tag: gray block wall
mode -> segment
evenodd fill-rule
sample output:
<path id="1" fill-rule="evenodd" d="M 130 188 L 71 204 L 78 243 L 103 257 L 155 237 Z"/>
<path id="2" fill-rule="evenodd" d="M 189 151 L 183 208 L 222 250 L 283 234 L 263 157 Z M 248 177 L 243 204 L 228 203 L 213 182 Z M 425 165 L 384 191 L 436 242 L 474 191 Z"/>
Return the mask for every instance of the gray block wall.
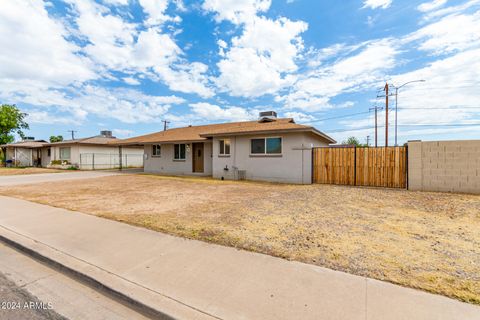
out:
<path id="1" fill-rule="evenodd" d="M 480 140 L 458 140 L 456 141 L 430 141 L 426 142 L 418 141 L 408 141 L 408 186 L 410 190 L 453 192 L 480 194 Z"/>

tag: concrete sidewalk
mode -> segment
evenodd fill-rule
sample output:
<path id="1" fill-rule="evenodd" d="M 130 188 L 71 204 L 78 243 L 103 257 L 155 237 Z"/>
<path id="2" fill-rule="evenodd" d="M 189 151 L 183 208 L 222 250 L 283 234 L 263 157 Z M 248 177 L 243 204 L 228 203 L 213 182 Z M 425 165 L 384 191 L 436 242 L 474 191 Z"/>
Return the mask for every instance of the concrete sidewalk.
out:
<path id="1" fill-rule="evenodd" d="M 0 196 L 0 237 L 94 280 L 101 285 L 147 308 L 158 311 L 157 316 L 163 315 L 181 319 L 406 319 L 480 319 L 480 308 L 444 297 L 302 263 L 288 261 L 268 256 L 171 236 L 80 213 Z"/>
<path id="2" fill-rule="evenodd" d="M 69 171 L 71 172 L 47 173 L 34 174 L 16 175 L 10 175 L 0 176 L 0 187 L 5 186 L 9 186 L 27 184 L 48 182 L 52 182 L 66 180 L 73 180 L 93 178 L 115 175 L 117 175 L 117 172 L 107 171 Z"/>

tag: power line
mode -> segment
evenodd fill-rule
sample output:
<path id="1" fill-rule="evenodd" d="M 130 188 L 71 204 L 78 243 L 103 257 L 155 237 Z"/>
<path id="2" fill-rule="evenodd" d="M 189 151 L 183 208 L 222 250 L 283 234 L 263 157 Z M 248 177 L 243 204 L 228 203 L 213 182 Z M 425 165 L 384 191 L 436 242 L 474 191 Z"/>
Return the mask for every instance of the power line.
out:
<path id="1" fill-rule="evenodd" d="M 426 126 L 431 127 L 463 127 L 476 126 L 480 126 L 480 123 L 473 123 L 471 124 L 401 124 L 398 126 L 403 127 L 422 127 Z M 329 130 L 325 130 L 325 132 L 330 133 L 340 132 L 357 131 L 370 129 L 374 129 L 376 127 L 372 126 L 365 126 L 363 127 L 347 129 Z M 380 125 L 377 127 L 385 127 L 384 125 Z"/>
<path id="2" fill-rule="evenodd" d="M 324 121 L 328 120 L 344 118 L 351 117 L 357 115 L 366 114 L 371 112 L 369 111 L 364 111 L 366 112 L 361 112 L 344 115 L 332 117 L 320 119 L 318 119 L 307 122 L 305 123 L 312 123 Z"/>

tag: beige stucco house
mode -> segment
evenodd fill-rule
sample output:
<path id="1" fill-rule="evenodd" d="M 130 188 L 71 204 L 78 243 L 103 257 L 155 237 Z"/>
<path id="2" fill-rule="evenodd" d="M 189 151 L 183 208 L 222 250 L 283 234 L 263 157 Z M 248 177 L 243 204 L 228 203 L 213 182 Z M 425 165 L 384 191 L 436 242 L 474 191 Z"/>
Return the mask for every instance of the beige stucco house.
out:
<path id="1" fill-rule="evenodd" d="M 7 161 L 13 165 L 24 167 L 31 166 L 40 166 L 42 157 L 42 149 L 45 144 L 47 144 L 47 141 L 43 140 L 26 139 L 26 140 L 10 144 L 2 145 L 0 147 L 5 148 L 6 152 L 5 156 Z"/>
<path id="2" fill-rule="evenodd" d="M 260 119 L 255 121 L 238 122 L 176 128 L 114 142 L 123 146 L 143 145 L 145 149 L 144 171 L 157 174 L 212 176 L 219 179 L 243 179 L 305 184 L 311 183 L 312 147 L 325 146 L 336 141 L 335 140 L 311 126 L 296 124 L 292 118 L 276 118 L 275 112 L 263 113 Z"/>
<path id="3" fill-rule="evenodd" d="M 67 166 L 73 166 L 85 170 L 114 168 L 119 166 L 120 160 L 119 147 L 110 143 L 119 139 L 112 136 L 110 131 L 101 131 L 99 135 L 91 137 L 70 140 L 66 140 L 61 142 L 50 143 L 43 140 L 26 141 L 5 145 L 7 151 L 5 159 L 14 161 L 17 166 L 35 166 L 48 167 L 57 162 L 67 163 Z M 143 166 L 143 147 L 132 147 L 123 148 L 121 155 L 123 167 L 139 167 Z"/>

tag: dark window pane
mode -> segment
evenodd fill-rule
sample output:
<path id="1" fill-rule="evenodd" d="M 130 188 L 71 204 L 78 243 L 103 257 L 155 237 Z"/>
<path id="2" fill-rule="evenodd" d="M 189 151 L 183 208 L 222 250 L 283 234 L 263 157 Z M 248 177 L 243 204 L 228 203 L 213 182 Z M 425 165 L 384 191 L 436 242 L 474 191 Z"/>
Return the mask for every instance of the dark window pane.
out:
<path id="1" fill-rule="evenodd" d="M 219 153 L 221 154 L 225 154 L 225 141 L 223 140 L 219 140 L 219 146 L 220 150 Z"/>
<path id="2" fill-rule="evenodd" d="M 226 140 L 225 141 L 225 150 L 224 154 L 229 155 L 230 153 L 230 140 L 228 139 Z"/>
<path id="3" fill-rule="evenodd" d="M 264 154 L 265 152 L 265 139 L 252 139 L 251 142 L 251 153 L 254 154 Z"/>
<path id="4" fill-rule="evenodd" d="M 185 159 L 186 149 L 186 145 L 184 144 L 180 144 L 180 159 Z"/>
<path id="5" fill-rule="evenodd" d="M 176 144 L 174 146 L 174 159 L 179 159 L 179 153 L 180 155 L 179 148 L 180 150 L 180 145 Z"/>
<path id="6" fill-rule="evenodd" d="M 278 154 L 282 153 L 282 139 L 280 138 L 267 138 L 267 153 L 270 154 Z"/>

